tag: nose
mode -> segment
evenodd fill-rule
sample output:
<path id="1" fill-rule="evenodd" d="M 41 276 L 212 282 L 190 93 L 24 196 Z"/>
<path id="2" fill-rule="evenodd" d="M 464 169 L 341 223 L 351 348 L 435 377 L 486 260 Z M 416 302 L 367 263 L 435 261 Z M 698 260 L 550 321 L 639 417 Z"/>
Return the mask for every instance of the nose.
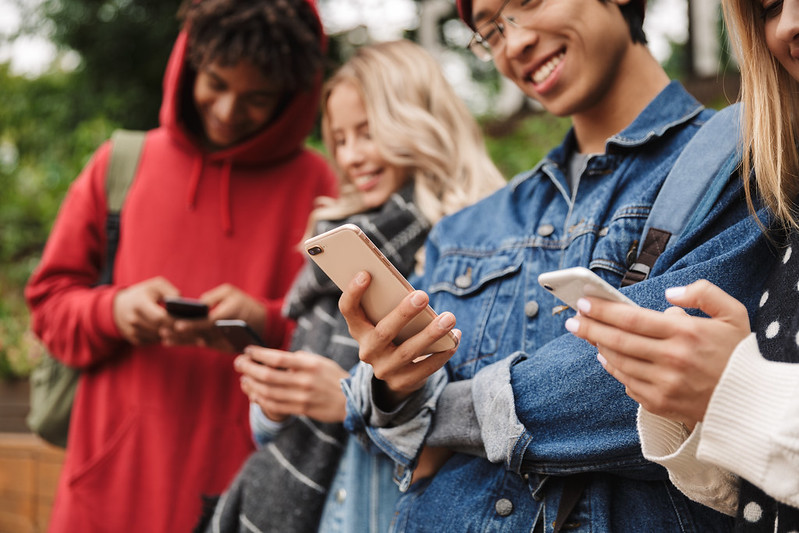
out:
<path id="1" fill-rule="evenodd" d="M 780 13 L 776 33 L 777 38 L 785 42 L 790 43 L 799 40 L 799 0 L 785 0 L 782 5 L 782 9 Z"/>
<path id="2" fill-rule="evenodd" d="M 349 168 L 356 167 L 364 161 L 363 153 L 360 149 L 357 142 L 349 140 L 339 146 L 336 150 L 336 158 L 340 167 L 345 170 Z"/>
<path id="3" fill-rule="evenodd" d="M 216 101 L 214 107 L 215 114 L 218 120 L 227 123 L 232 122 L 237 112 L 238 103 L 234 95 L 221 95 Z"/>
<path id="4" fill-rule="evenodd" d="M 528 50 L 537 44 L 538 38 L 538 32 L 528 26 L 523 27 L 506 22 L 504 26 L 504 36 L 505 42 L 504 53 L 510 59 L 519 58 Z"/>

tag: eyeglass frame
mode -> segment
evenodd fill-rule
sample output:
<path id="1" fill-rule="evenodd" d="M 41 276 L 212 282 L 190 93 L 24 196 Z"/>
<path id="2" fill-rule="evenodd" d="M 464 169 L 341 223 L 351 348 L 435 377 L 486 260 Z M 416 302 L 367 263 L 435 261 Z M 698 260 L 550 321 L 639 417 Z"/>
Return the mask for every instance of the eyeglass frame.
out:
<path id="1" fill-rule="evenodd" d="M 480 61 L 487 62 L 493 59 L 492 47 L 488 44 L 488 40 L 483 37 L 480 32 L 480 28 L 484 28 L 491 24 L 498 33 L 500 38 L 504 41 L 505 33 L 505 25 L 499 22 L 500 18 L 509 25 L 515 28 L 522 28 L 521 24 L 512 16 L 503 15 L 503 12 L 512 0 L 505 0 L 501 7 L 490 18 L 474 31 L 467 47 Z"/>

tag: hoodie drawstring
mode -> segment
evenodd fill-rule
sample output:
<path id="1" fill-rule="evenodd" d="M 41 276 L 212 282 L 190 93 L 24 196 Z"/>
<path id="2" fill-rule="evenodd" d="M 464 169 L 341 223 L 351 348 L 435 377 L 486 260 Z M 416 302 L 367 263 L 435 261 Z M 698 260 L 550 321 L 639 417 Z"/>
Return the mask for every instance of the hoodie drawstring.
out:
<path id="1" fill-rule="evenodd" d="M 230 205 L 230 177 L 232 164 L 228 159 L 223 164 L 220 182 L 220 211 L 223 229 L 226 235 L 230 235 L 232 232 L 232 217 Z"/>
<path id="2" fill-rule="evenodd" d="M 225 160 L 222 164 L 219 188 L 221 226 L 226 235 L 232 234 L 232 216 L 230 202 L 230 181 L 232 165 L 231 160 Z M 188 207 L 190 211 L 195 210 L 200 180 L 202 176 L 205 162 L 204 156 L 200 155 L 195 159 L 190 177 L 188 196 Z"/>
<path id="3" fill-rule="evenodd" d="M 194 210 L 196 203 L 196 199 L 198 187 L 204 164 L 204 156 L 202 155 L 196 157 L 194 161 L 190 178 L 188 197 L 188 206 L 190 211 Z"/>

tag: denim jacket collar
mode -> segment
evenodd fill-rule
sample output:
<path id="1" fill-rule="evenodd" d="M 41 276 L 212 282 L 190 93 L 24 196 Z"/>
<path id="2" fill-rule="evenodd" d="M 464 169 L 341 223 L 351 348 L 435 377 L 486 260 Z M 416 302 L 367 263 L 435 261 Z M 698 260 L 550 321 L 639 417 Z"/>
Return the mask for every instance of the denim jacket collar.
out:
<path id="1" fill-rule="evenodd" d="M 704 106 L 700 103 L 677 81 L 671 81 L 644 109 L 629 126 L 617 134 L 609 138 L 606 143 L 606 152 L 610 153 L 615 149 L 622 149 L 642 146 L 657 140 L 671 129 L 692 119 L 703 110 Z M 562 144 L 554 149 L 531 170 L 517 176 L 511 181 L 511 187 L 515 188 L 521 182 L 535 175 L 544 167 L 554 165 L 564 169 L 566 160 L 575 144 L 575 135 L 572 127 L 566 135 Z"/>

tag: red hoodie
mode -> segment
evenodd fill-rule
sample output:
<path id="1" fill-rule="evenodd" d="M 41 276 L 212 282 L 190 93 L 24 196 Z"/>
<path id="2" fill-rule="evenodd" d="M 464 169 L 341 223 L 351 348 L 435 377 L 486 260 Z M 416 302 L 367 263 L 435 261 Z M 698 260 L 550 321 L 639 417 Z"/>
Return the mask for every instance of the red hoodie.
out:
<path id="1" fill-rule="evenodd" d="M 112 286 L 93 288 L 103 256 L 106 207 L 104 180 L 109 154 L 109 144 L 102 145 L 71 187 L 58 216 L 39 265 L 26 290 L 35 331 L 60 360 L 84 368 L 73 408 L 68 448 L 49 529 L 54 532 L 189 532 L 201 513 L 201 494 L 221 494 L 253 448 L 248 423 L 248 404 L 229 354 L 198 348 L 170 348 L 159 345 L 133 346 L 123 340 L 112 318 L 112 301 L 119 289 L 160 275 L 167 279 L 189 298 L 227 282 L 260 299 L 267 308 L 266 341 L 272 346 L 284 346 L 292 328 L 280 315 L 281 301 L 303 262 L 298 247 L 316 196 L 335 194 L 335 177 L 321 156 L 302 148 L 318 109 L 319 88 L 294 98 L 277 120 L 254 138 L 231 148 L 209 154 L 188 131 L 180 114 L 183 85 L 193 82 L 186 64 L 186 34 L 179 35 L 166 71 L 159 128 L 148 132 L 139 169 L 122 211 L 120 240 Z"/>

